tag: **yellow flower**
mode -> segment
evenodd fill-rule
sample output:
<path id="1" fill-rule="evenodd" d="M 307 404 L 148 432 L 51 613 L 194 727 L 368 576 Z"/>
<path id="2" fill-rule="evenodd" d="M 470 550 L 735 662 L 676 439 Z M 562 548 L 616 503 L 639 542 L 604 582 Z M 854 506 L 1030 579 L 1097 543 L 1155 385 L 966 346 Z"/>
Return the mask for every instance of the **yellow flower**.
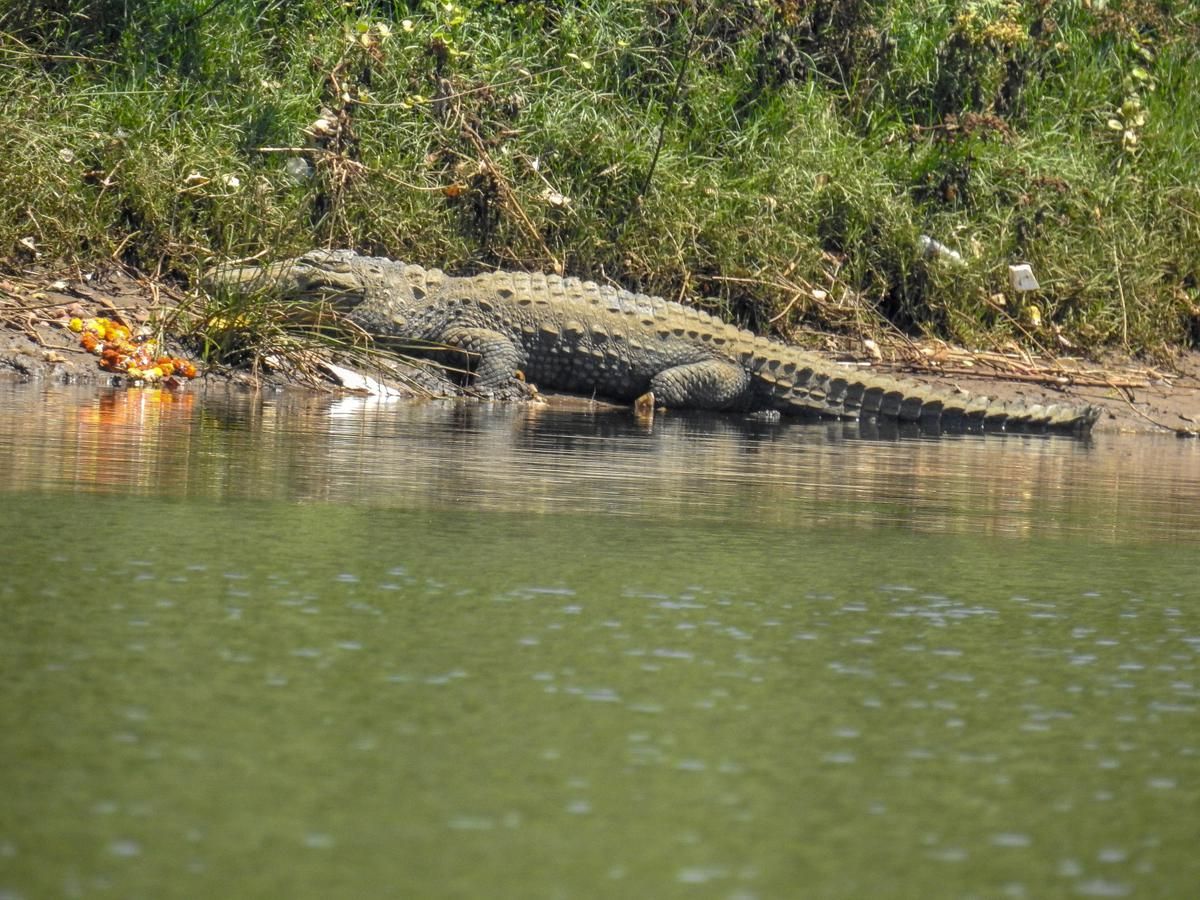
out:
<path id="1" fill-rule="evenodd" d="M 83 323 L 81 319 L 77 317 L 73 317 L 70 321 L 68 326 L 70 330 L 76 333 L 81 333 L 83 330 Z"/>

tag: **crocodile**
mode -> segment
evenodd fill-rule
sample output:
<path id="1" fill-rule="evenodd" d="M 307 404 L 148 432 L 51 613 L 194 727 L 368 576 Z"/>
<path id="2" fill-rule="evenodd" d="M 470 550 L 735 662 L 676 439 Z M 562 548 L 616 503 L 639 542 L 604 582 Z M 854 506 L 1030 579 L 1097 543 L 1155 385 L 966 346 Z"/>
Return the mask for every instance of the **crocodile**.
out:
<path id="1" fill-rule="evenodd" d="M 225 285 L 267 285 L 292 301 L 323 301 L 376 338 L 466 369 L 476 389 L 501 393 L 522 384 L 638 404 L 638 409 L 672 408 L 919 423 L 926 430 L 1006 430 L 1087 433 L 1100 415 L 1097 406 L 1004 402 L 832 362 L 820 356 L 737 327 L 700 310 L 671 301 L 574 278 L 534 273 L 496 271 L 472 276 L 450 276 L 436 269 L 341 250 L 315 251 L 273 265 L 219 269 L 212 280 Z"/>

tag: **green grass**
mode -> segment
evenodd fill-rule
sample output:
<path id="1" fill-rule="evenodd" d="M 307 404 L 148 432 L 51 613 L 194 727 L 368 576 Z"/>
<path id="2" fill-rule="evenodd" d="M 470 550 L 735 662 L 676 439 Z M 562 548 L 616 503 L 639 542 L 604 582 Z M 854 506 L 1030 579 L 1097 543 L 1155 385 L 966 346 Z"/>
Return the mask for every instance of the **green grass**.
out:
<path id="1" fill-rule="evenodd" d="M 1200 340 L 1200 121 L 1193 95 L 1200 78 L 1200 15 L 1187 0 L 1003 0 L 810 3 L 798 0 L 711 5 L 672 0 L 593 0 L 589 3 L 329 3 L 273 0 L 53 0 L 9 0 L 0 11 L 0 252 L 9 267 L 62 260 L 91 266 L 110 258 L 184 283 L 218 260 L 284 256 L 319 246 L 343 246 L 465 272 L 499 266 L 562 271 L 699 302 L 757 328 L 869 331 L 883 323 L 979 345 L 1017 340 L 1032 347 L 1164 353 Z M 924 258 L 916 244 L 925 232 L 963 253 L 962 267 Z M 1007 265 L 1030 262 L 1043 289 L 1020 297 L 1008 288 Z"/>

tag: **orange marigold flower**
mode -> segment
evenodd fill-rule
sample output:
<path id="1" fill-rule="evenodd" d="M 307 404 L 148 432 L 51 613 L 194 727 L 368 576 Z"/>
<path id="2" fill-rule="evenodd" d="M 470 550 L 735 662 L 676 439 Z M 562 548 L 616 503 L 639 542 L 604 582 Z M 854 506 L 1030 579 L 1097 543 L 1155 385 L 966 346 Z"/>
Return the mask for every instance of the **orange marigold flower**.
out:
<path id="1" fill-rule="evenodd" d="M 80 345 L 89 352 L 96 352 L 100 342 L 96 335 L 90 332 L 84 332 L 80 338 Z"/>

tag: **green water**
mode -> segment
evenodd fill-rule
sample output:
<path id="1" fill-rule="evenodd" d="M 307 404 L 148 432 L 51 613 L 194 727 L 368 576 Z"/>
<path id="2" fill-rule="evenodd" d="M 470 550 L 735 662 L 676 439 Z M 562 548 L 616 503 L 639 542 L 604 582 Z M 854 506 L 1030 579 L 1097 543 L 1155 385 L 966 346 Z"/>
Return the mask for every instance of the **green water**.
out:
<path id="1" fill-rule="evenodd" d="M 4 393 L 0 438 L 0 897 L 648 897 L 747 898 L 1191 896 L 1200 880 L 1199 452 L 1187 442 L 1108 437 L 1090 444 L 1050 439 L 862 440 L 841 425 L 752 429 L 724 420 L 666 419 L 645 430 L 621 415 L 231 397 L 187 398 L 21 389 Z"/>

